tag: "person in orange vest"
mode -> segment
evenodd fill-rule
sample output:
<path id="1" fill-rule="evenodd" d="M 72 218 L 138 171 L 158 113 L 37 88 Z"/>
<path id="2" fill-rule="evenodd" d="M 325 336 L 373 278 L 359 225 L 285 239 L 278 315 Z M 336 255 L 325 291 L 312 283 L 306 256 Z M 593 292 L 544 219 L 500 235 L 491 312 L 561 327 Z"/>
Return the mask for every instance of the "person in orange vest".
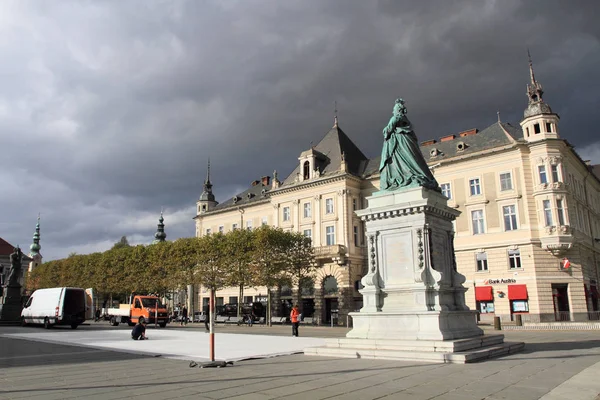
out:
<path id="1" fill-rule="evenodd" d="M 292 325 L 292 335 L 296 337 L 298 337 L 299 317 L 300 315 L 297 304 L 295 304 L 292 309 L 290 314 L 290 318 Z"/>

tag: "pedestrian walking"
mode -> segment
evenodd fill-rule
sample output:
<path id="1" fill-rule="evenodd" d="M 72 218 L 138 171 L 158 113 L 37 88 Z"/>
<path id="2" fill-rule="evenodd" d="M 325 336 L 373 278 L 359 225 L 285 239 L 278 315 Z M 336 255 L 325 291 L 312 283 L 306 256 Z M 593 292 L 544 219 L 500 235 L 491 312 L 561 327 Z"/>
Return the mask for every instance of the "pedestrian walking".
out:
<path id="1" fill-rule="evenodd" d="M 187 325 L 187 323 L 188 311 L 186 306 L 184 306 L 182 310 L 182 313 L 181 326 L 185 325 L 183 324 Z"/>
<path id="2" fill-rule="evenodd" d="M 298 305 L 296 304 L 295 304 L 292 309 L 290 314 L 290 318 L 292 325 L 292 334 L 294 337 L 298 337 L 299 319 L 300 314 L 298 309 Z"/>
<path id="3" fill-rule="evenodd" d="M 254 313 L 253 311 L 248 315 L 248 319 L 247 322 L 249 327 L 252 327 L 253 325 Z"/>
<path id="4" fill-rule="evenodd" d="M 206 332 L 210 332 L 209 320 L 210 318 L 210 313 L 206 313 L 204 321 L 206 330 Z"/>

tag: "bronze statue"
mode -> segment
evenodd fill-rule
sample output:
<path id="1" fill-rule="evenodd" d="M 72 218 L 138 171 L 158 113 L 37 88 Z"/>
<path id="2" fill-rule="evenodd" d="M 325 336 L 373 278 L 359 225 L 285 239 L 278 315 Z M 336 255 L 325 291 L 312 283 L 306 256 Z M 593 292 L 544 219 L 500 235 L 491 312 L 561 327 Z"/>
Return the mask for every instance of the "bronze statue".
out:
<path id="1" fill-rule="evenodd" d="M 422 186 L 433 190 L 440 191 L 439 185 L 433 176 L 420 150 L 417 138 L 406 115 L 407 111 L 403 99 L 399 98 L 394 104 L 393 115 L 388 124 L 383 130 L 384 142 L 379 170 L 380 174 L 380 191 L 392 191 L 403 188 L 409 188 Z"/>
<path id="2" fill-rule="evenodd" d="M 10 255 L 11 267 L 8 274 L 7 283 L 7 287 L 13 287 L 20 286 L 19 280 L 22 264 L 21 266 L 22 256 L 22 252 L 18 245 Z"/>

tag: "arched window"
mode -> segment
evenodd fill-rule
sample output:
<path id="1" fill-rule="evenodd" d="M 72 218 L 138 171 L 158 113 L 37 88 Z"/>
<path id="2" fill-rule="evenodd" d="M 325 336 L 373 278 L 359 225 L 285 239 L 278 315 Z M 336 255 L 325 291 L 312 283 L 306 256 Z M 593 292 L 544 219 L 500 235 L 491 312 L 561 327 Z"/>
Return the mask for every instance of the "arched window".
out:
<path id="1" fill-rule="evenodd" d="M 308 180 L 310 177 L 310 165 L 309 161 L 305 161 L 303 165 L 303 176 L 304 180 Z"/>
<path id="2" fill-rule="evenodd" d="M 338 292 L 338 286 L 336 278 L 332 276 L 328 276 L 323 280 L 323 284 L 324 294 L 326 295 L 337 294 Z"/>
<path id="3" fill-rule="evenodd" d="M 300 287 L 302 296 L 313 296 L 314 294 L 314 282 L 312 278 L 306 277 L 301 280 Z"/>

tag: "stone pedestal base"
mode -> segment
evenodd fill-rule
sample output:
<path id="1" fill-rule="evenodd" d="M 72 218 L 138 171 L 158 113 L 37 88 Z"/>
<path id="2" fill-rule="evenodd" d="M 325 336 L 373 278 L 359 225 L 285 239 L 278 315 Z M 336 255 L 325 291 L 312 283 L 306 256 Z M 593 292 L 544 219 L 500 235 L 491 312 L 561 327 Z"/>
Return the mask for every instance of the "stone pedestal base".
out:
<path id="1" fill-rule="evenodd" d="M 20 286 L 18 287 L 6 287 L 6 295 L 4 300 L 4 304 L 0 305 L 0 322 L 10 322 L 19 323 L 22 309 L 21 300 L 21 290 Z"/>
<path id="2" fill-rule="evenodd" d="M 379 339 L 363 339 L 343 338 L 326 340 L 326 346 L 313 348 L 304 349 L 304 355 L 356 358 L 416 361 L 435 363 L 468 363 L 501 356 L 518 352 L 524 348 L 524 343 L 505 343 L 503 335 L 486 335 L 468 339 L 448 340 L 441 341 L 429 340 L 401 340 Z"/>
<path id="3" fill-rule="evenodd" d="M 476 311 L 430 311 L 412 312 L 396 312 L 392 313 L 382 312 L 367 312 L 351 313 L 353 321 L 353 329 L 347 334 L 347 338 L 366 339 L 427 340 L 444 340 L 469 338 L 483 335 L 483 331 L 476 325 Z"/>

